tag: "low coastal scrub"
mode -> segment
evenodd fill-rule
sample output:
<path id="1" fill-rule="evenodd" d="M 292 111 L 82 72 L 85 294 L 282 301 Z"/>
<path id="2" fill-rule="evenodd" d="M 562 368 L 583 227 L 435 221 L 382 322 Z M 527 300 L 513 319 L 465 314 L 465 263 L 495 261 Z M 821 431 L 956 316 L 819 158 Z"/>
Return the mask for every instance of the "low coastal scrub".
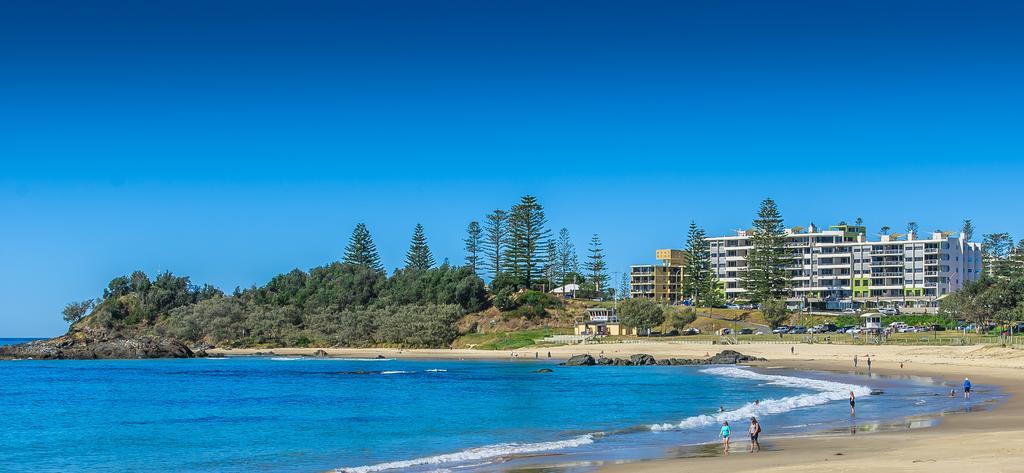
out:
<path id="1" fill-rule="evenodd" d="M 151 333 L 193 343 L 245 347 L 276 346 L 382 346 L 447 347 L 458 337 L 457 322 L 467 313 L 484 309 L 490 304 L 483 281 L 469 267 L 453 267 L 446 264 L 426 270 L 399 269 L 391 277 L 360 264 L 333 263 L 306 272 L 297 269 L 274 278 L 264 286 L 235 291 L 229 295 L 211 286 L 194 287 L 187 278 L 165 273 L 152 280 L 141 271 L 113 279 L 94 306 L 91 315 L 76 322 L 71 329 L 90 327 L 128 335 Z"/>

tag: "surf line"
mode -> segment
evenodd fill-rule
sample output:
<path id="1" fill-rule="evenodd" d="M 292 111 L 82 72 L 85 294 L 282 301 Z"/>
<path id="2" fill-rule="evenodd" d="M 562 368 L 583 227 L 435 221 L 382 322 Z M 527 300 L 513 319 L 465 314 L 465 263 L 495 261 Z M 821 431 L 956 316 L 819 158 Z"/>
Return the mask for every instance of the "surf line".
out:
<path id="1" fill-rule="evenodd" d="M 683 430 L 717 424 L 726 421 L 738 421 L 756 416 L 785 413 L 796 409 L 821 405 L 829 402 L 847 399 L 851 390 L 859 397 L 870 395 L 871 391 L 870 387 L 801 377 L 764 374 L 745 369 L 732 367 L 715 367 L 702 370 L 702 372 L 719 376 L 762 381 L 768 384 L 793 388 L 810 389 L 818 392 L 809 394 L 803 394 L 774 399 L 763 400 L 758 403 L 748 403 L 739 408 L 712 415 L 699 415 L 686 418 L 675 424 L 667 423 L 650 425 L 650 430 L 655 431 Z"/>

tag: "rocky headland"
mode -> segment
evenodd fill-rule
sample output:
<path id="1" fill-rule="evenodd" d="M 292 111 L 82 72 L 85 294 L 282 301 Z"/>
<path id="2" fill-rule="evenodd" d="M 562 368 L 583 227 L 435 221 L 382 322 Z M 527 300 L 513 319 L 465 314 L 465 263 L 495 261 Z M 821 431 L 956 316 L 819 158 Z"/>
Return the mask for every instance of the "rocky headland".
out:
<path id="1" fill-rule="evenodd" d="M 565 366 L 634 366 L 657 365 L 712 365 L 733 364 L 761 361 L 766 359 L 745 355 L 732 350 L 725 350 L 709 357 L 693 359 L 689 358 L 670 358 L 658 359 L 648 354 L 635 354 L 627 358 L 609 358 L 601 357 L 595 358 L 590 355 L 585 354 L 573 356 L 561 364 Z"/>

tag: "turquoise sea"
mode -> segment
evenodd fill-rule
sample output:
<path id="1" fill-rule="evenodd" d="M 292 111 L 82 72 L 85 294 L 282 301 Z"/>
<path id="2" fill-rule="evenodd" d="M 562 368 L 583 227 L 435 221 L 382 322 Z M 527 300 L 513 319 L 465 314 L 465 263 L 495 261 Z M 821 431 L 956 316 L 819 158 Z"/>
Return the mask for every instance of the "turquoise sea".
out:
<path id="1" fill-rule="evenodd" d="M 303 471 L 491 471 L 541 463 L 572 463 L 582 470 L 597 460 L 661 457 L 680 445 L 716 441 L 720 420 L 733 421 L 737 433 L 744 432 L 751 414 L 761 419 L 766 442 L 775 436 L 834 429 L 845 431 L 916 415 L 964 409 L 966 403 L 929 379 L 868 377 L 865 373 L 833 374 L 726 367 L 560 367 L 553 361 L 436 361 L 324 359 L 287 357 L 241 357 L 176 360 L 46 361 L 22 360 L 0 362 L 0 410 L 5 418 L 0 434 L 0 463 L 5 471 Z M 996 390 L 979 385 L 972 405 L 981 405 L 1000 396 Z M 860 398 L 856 419 L 850 418 L 847 400 L 850 389 Z M 552 368 L 552 373 L 535 373 L 539 368 Z"/>

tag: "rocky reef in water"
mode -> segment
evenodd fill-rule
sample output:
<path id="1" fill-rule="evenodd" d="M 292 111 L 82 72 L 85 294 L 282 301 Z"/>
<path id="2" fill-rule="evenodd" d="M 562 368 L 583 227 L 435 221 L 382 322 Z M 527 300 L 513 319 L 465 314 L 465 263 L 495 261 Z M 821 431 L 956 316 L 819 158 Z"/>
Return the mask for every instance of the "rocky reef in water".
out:
<path id="1" fill-rule="evenodd" d="M 766 359 L 745 355 L 732 350 L 725 350 L 709 357 L 697 359 L 675 358 L 658 359 L 648 354 L 635 354 L 626 359 L 620 358 L 608 358 L 602 357 L 596 358 L 586 354 L 574 356 L 560 364 L 566 366 L 598 366 L 602 365 L 611 366 L 679 365 L 711 365 L 734 364 L 761 361 L 767 361 Z"/>
<path id="2" fill-rule="evenodd" d="M 52 339 L 34 341 L 16 345 L 0 346 L 0 358 L 39 359 L 130 359 L 153 358 L 189 358 L 206 356 L 205 351 L 195 352 L 180 341 L 170 338 L 150 335 L 128 336 L 93 328 L 83 328 Z"/>

